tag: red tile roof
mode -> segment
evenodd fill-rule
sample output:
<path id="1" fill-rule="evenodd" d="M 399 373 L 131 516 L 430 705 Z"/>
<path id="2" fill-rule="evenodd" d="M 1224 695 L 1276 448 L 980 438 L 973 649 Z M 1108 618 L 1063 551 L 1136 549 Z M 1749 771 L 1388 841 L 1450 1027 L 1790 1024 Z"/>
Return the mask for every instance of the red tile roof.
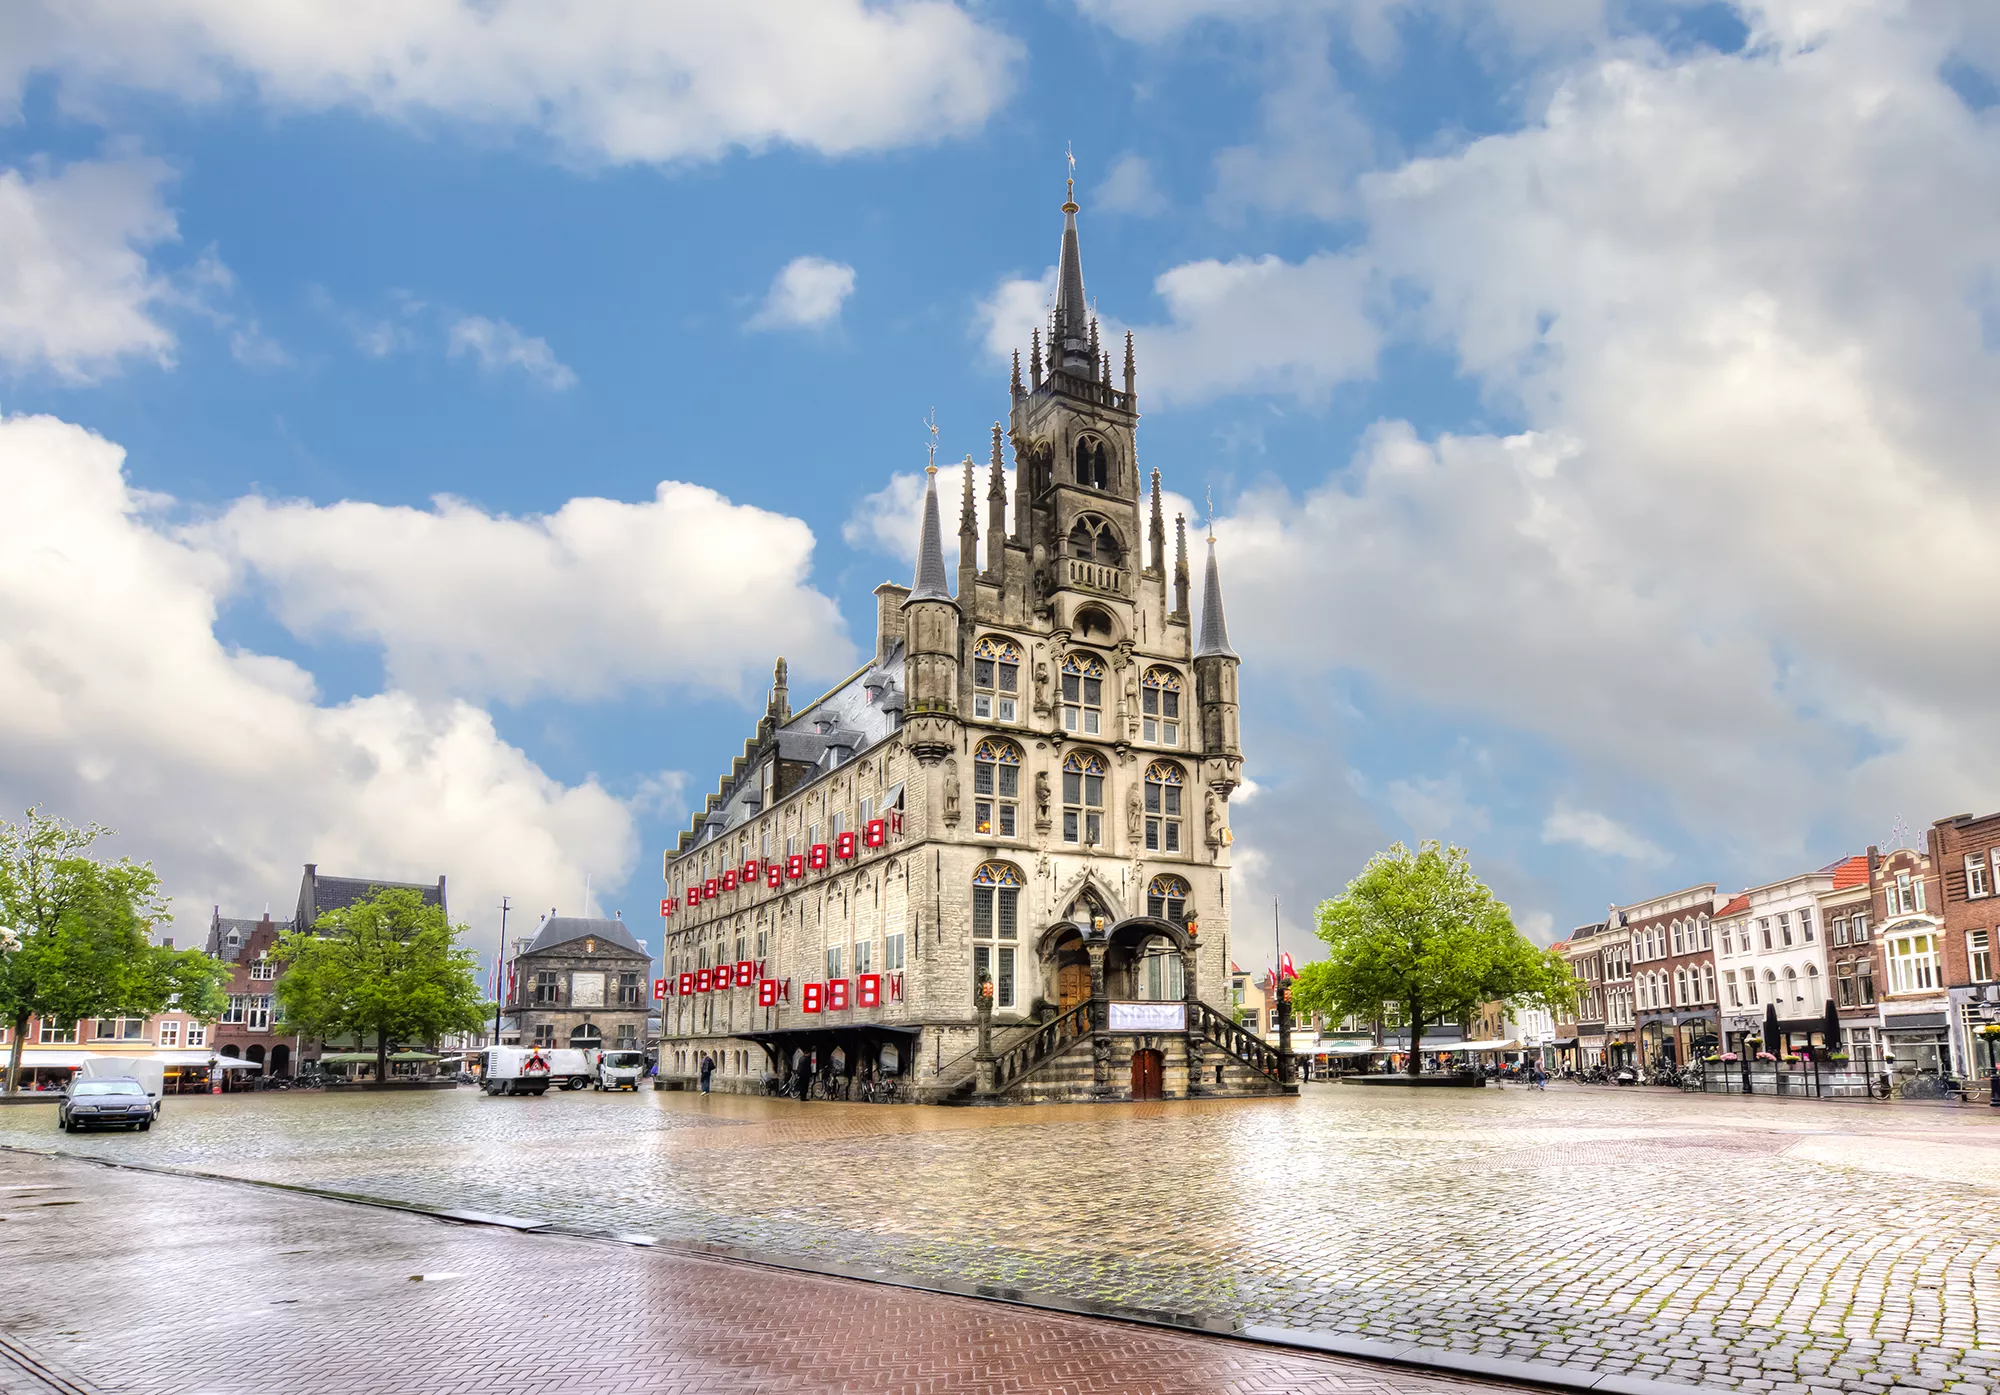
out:
<path id="1" fill-rule="evenodd" d="M 1724 917 L 1746 911 L 1749 907 L 1748 894 L 1738 894 L 1714 914 L 1718 917 Z"/>
<path id="2" fill-rule="evenodd" d="M 1842 861 L 1833 868 L 1833 889 L 1838 890 L 1867 884 L 1868 879 L 1868 861 L 1866 856 L 1852 856 Z"/>

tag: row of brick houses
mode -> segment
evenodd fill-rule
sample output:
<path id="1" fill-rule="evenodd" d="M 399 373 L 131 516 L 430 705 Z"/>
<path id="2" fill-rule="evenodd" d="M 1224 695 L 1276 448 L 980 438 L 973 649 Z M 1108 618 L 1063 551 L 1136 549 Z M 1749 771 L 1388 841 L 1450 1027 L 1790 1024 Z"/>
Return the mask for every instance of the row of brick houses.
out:
<path id="1" fill-rule="evenodd" d="M 177 1009 L 148 1018 L 122 1017 L 70 1023 L 31 1019 L 25 1033 L 22 1066 L 24 1084 L 29 1088 L 58 1086 L 90 1055 L 112 1055 L 151 1058 L 166 1067 L 170 1080 L 206 1081 L 215 1072 L 287 1078 L 321 1055 L 322 1044 L 279 1031 L 276 986 L 281 971 L 270 956 L 280 937 L 298 924 L 316 924 L 319 916 L 362 900 L 381 887 L 409 887 L 421 892 L 426 903 L 445 906 L 446 878 L 425 884 L 320 875 L 316 864 L 305 864 L 293 917 L 277 921 L 267 909 L 259 919 L 222 917 L 219 905 L 212 910 L 203 949 L 229 966 L 225 1008 L 219 1020 L 205 1022 Z M 0 1024 L 0 1054 L 12 1044 L 6 1027 Z"/>
<path id="2" fill-rule="evenodd" d="M 1775 1013 L 1786 1050 L 1827 1056 L 1839 1050 L 1897 1072 L 1985 1073 L 1994 1061 L 1981 1027 L 2000 1020 L 2000 982 L 1994 949 L 2000 937 L 2000 813 L 1943 817 L 1926 830 L 1922 846 L 1862 853 L 1729 895 L 1710 882 L 1607 910 L 1604 920 L 1579 927 L 1556 948 L 1570 963 L 1580 988 L 1575 1018 L 1556 1027 L 1560 1059 L 1578 1067 L 1681 1065 L 1714 1051 L 1745 1052 Z"/>

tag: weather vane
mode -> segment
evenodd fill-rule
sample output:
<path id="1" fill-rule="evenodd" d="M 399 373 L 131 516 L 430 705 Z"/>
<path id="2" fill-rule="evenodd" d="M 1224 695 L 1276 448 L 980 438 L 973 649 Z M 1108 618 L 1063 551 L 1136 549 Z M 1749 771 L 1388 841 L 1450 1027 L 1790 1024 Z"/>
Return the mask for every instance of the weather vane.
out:
<path id="1" fill-rule="evenodd" d="M 1076 165 L 1071 142 L 1066 142 L 1066 158 L 1068 166 L 1068 197 L 1070 202 L 1074 202 L 1074 180 Z"/>
<path id="2" fill-rule="evenodd" d="M 929 454 L 928 464 L 930 471 L 935 472 L 935 458 L 938 445 L 938 431 L 935 420 L 935 410 L 933 407 L 925 424 L 929 434 L 928 450 Z"/>
<path id="3" fill-rule="evenodd" d="M 1207 487 L 1205 491 L 1208 521 L 1207 532 L 1207 541 L 1214 542 L 1213 526 L 1213 510 L 1212 487 Z"/>

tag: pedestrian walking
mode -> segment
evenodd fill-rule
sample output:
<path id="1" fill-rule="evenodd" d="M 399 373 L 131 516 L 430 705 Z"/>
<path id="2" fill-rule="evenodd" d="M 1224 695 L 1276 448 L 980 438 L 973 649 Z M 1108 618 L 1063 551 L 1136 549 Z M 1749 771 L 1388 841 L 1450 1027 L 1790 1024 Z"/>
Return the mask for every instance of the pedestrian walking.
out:
<path id="1" fill-rule="evenodd" d="M 715 1068 L 715 1062 L 711 1055 L 704 1053 L 699 1066 L 699 1092 L 705 1095 L 711 1092 L 711 1078 Z"/>

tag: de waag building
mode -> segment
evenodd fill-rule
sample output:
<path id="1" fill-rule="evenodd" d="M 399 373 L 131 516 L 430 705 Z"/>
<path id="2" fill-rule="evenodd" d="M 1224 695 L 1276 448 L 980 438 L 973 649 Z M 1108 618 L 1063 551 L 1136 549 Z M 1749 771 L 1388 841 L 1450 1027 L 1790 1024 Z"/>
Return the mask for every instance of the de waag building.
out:
<path id="1" fill-rule="evenodd" d="M 1231 912 L 1228 799 L 1239 782 L 1238 657 L 1229 646 L 1212 537 L 1198 627 L 1191 613 L 1185 521 L 1177 516 L 1170 574 L 1158 471 L 1146 499 L 1136 455 L 1137 404 L 1132 340 L 1125 341 L 1121 387 L 1085 303 L 1073 196 L 1064 205 L 1058 296 L 1045 341 L 1034 331 L 1024 379 L 1017 353 L 1008 428 L 1018 481 L 1010 533 L 1001 426 L 994 425 L 982 540 L 973 461 L 964 461 L 956 589 L 944 566 L 935 464 L 928 473 L 914 586 L 880 585 L 874 659 L 821 697 L 794 710 L 781 658 L 764 718 L 664 861 L 666 962 L 659 1086 L 690 1088 L 707 1056 L 717 1090 L 755 1091 L 806 1072 L 837 1094 L 935 1102 L 1027 1102 L 1263 1094 L 1292 1088 L 1280 1054 L 1232 1021 L 1226 1008 Z"/>

